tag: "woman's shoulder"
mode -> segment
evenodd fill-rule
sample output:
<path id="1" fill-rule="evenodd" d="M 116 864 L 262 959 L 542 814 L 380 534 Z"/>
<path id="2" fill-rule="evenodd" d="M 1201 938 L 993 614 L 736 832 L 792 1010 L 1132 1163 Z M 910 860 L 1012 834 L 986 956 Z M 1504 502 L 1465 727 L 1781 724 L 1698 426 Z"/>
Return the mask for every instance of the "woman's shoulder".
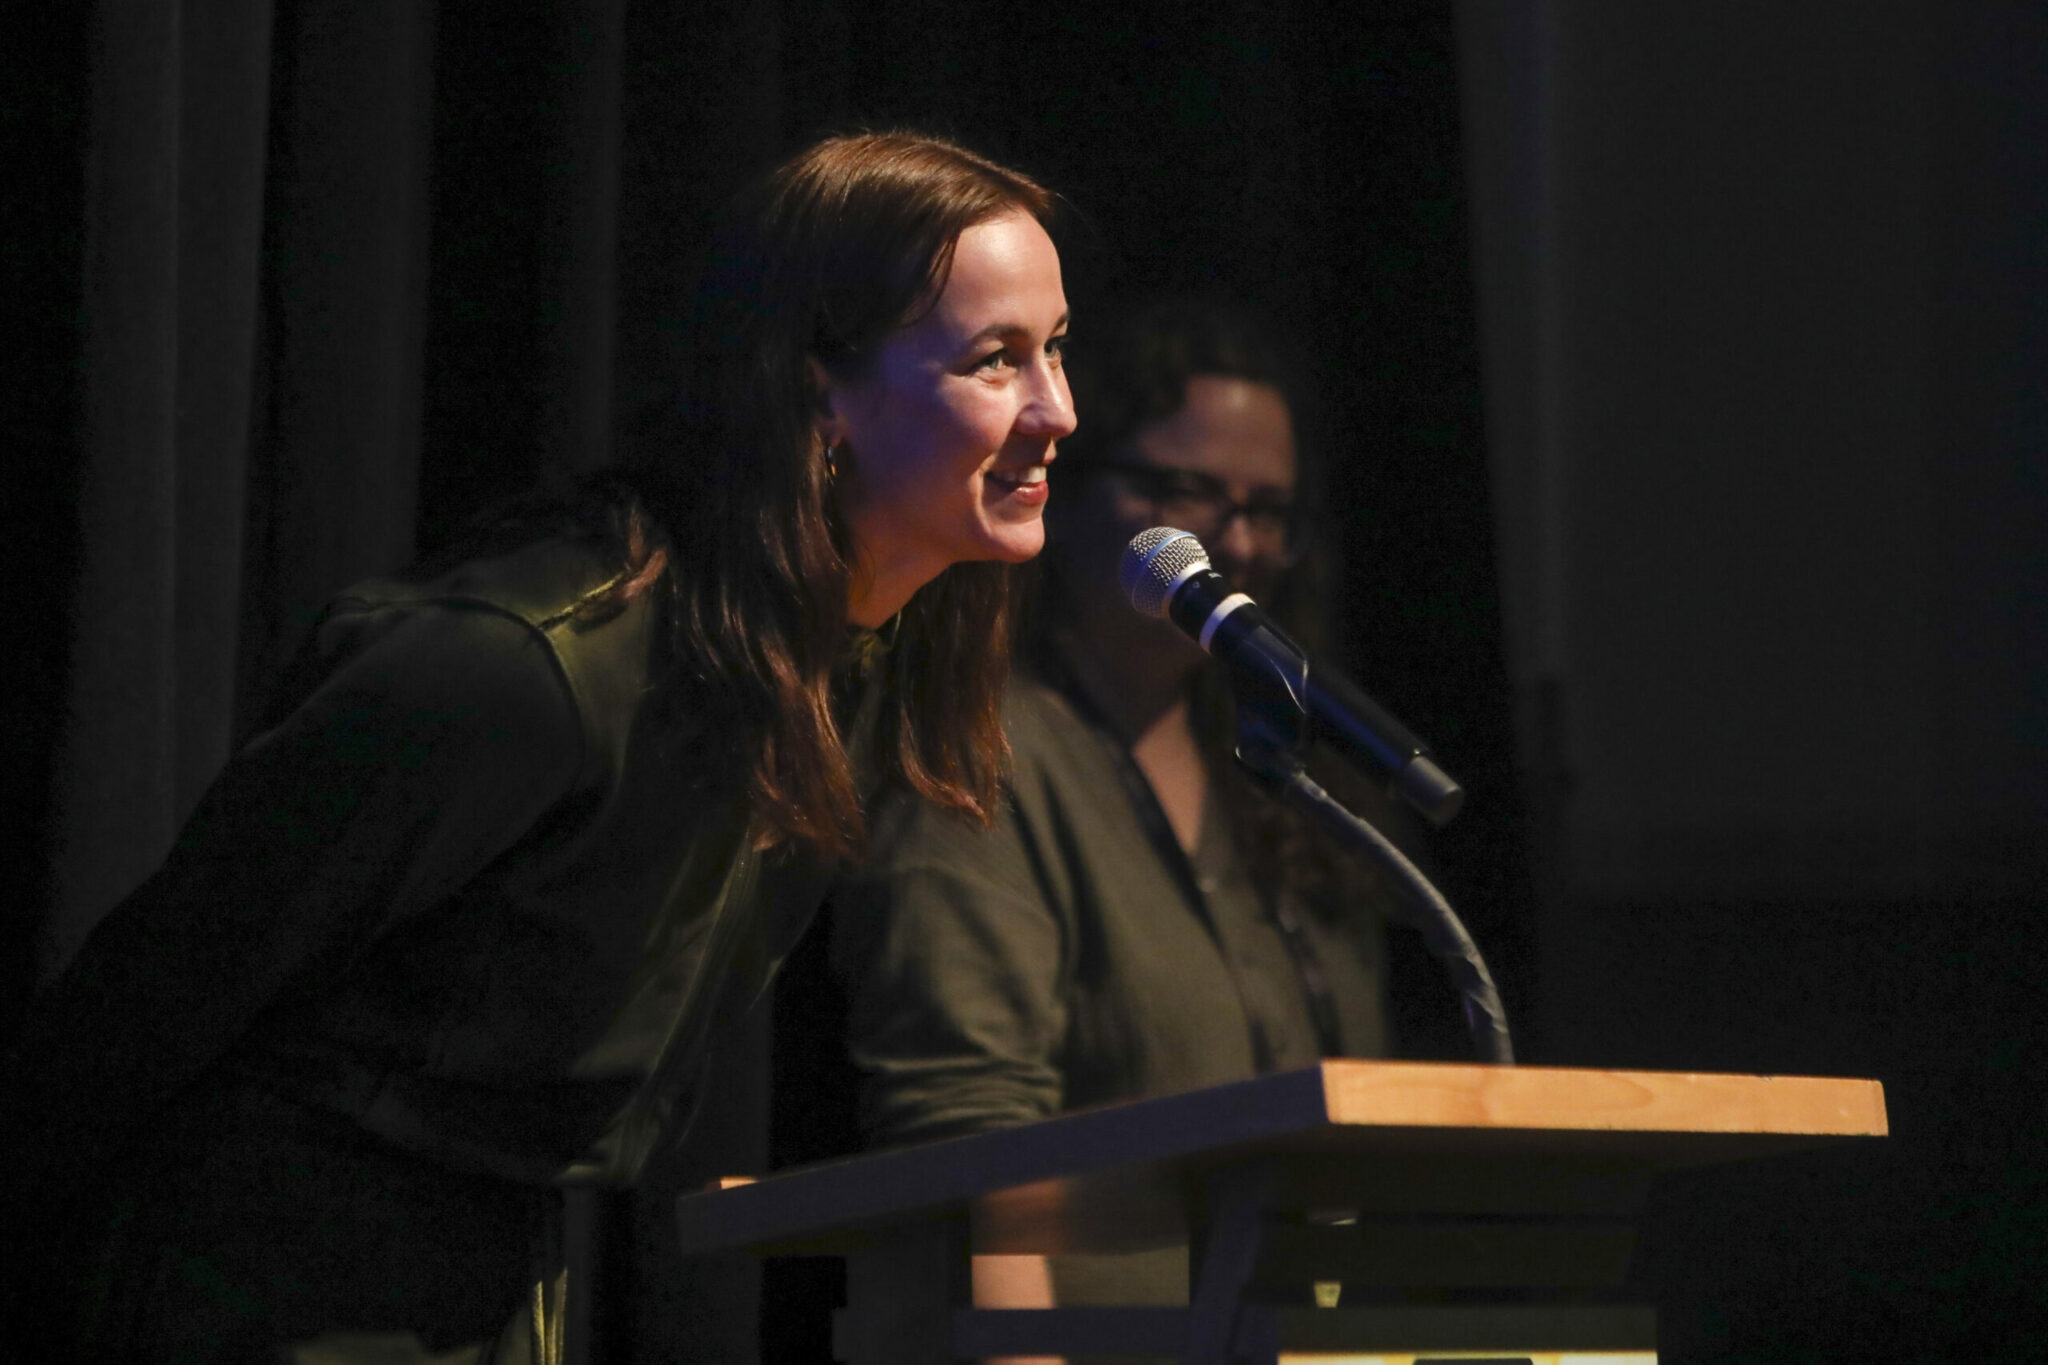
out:
<path id="1" fill-rule="evenodd" d="M 490 653 L 498 687 L 553 691 L 567 698 L 593 754 L 619 761 L 638 716 L 659 680 L 654 676 L 660 654 L 658 592 L 620 593 L 626 571 L 617 552 L 597 537 L 550 533 L 475 555 L 358 583 L 333 598 L 323 615 L 316 648 L 330 657 L 350 652 L 352 640 L 401 628 L 413 635 L 458 635 Z"/>
<path id="2" fill-rule="evenodd" d="M 1054 681 L 1026 667 L 1013 673 L 1003 699 L 1003 724 L 1012 749 L 1011 785 L 1017 797 L 1028 802 L 1055 799 L 1058 795 L 1122 790 L 1116 764 L 1116 741 L 1092 719 L 1083 704 Z"/>
<path id="3" fill-rule="evenodd" d="M 575 616 L 580 606 L 615 580 L 621 571 L 614 554 L 595 538 L 552 533 L 458 559 L 444 559 L 352 585 L 331 600 L 328 615 L 416 607 L 478 608 L 503 613 L 545 632 Z"/>
<path id="4" fill-rule="evenodd" d="M 1029 765 L 1049 760 L 1086 730 L 1086 723 L 1071 703 L 1055 686 L 1030 668 L 1021 665 L 1013 671 L 1006 684 L 1002 704 L 1002 721 L 1013 751 L 1013 763 Z"/>

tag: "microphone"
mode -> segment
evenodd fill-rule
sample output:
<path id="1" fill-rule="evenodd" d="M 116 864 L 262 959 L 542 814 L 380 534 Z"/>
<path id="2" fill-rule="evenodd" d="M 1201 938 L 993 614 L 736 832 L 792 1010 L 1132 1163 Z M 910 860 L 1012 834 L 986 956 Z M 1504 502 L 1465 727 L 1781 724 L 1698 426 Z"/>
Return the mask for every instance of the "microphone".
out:
<path id="1" fill-rule="evenodd" d="M 1216 572 L 1199 540 L 1189 532 L 1159 526 L 1139 533 L 1122 553 L 1120 582 L 1133 607 L 1144 615 L 1168 619 L 1229 668 L 1234 680 L 1270 697 L 1276 677 L 1295 708 L 1310 719 L 1314 734 L 1352 762 L 1361 762 L 1389 777 L 1393 789 L 1437 826 L 1445 824 L 1457 813 L 1465 797 L 1462 787 L 1433 762 L 1427 746 L 1354 685 L 1335 673 L 1311 668 L 1303 651 L 1249 598 Z"/>

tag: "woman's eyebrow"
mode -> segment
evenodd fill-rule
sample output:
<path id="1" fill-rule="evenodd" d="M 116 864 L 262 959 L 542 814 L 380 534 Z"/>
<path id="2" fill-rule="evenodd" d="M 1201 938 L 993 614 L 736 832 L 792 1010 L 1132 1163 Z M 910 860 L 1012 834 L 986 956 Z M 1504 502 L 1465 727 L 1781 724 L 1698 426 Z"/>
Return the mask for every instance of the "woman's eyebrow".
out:
<path id="1" fill-rule="evenodd" d="M 961 346 L 970 346 L 986 340 L 1005 338 L 1017 335 L 1028 335 L 1034 330 L 1022 322 L 1000 321 L 985 327 L 962 342 Z M 1056 333 L 1069 326 L 1071 311 L 1062 313 L 1049 331 Z"/>

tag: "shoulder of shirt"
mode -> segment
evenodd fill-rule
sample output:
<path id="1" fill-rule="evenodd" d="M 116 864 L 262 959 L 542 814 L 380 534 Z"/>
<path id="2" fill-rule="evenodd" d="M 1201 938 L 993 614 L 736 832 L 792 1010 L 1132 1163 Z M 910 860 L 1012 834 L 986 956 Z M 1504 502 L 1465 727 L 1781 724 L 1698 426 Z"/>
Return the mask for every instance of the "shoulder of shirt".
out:
<path id="1" fill-rule="evenodd" d="M 558 536 L 539 538 L 502 552 L 476 557 L 429 570 L 416 570 L 357 583 L 336 596 L 328 607 L 329 614 L 407 606 L 483 607 L 520 619 L 544 633 L 551 633 L 573 616 L 578 606 L 603 591 L 620 571 L 597 543 Z"/>
<path id="2" fill-rule="evenodd" d="M 1013 672 L 1005 688 L 1001 717 L 1011 753 L 1003 784 L 1005 812 L 997 821 L 1019 820 L 1032 825 L 1049 800 L 1059 804 L 1058 791 L 1071 783 L 1073 746 L 1088 743 L 1087 728 L 1054 689 L 1027 672 Z M 928 858 L 934 843 L 951 849 L 954 840 L 979 840 L 985 832 L 966 815 L 925 802 L 899 781 L 885 785 L 870 809 L 870 851 L 873 867 L 888 868 L 907 858 L 916 861 Z"/>
<path id="3" fill-rule="evenodd" d="M 322 622 L 337 621 L 356 614 L 429 610 L 486 611 L 520 622 L 542 643 L 575 708 L 594 756 L 608 759 L 615 772 L 642 702 L 652 687 L 651 666 L 658 613 L 651 593 L 616 607 L 598 605 L 620 573 L 620 566 L 595 542 L 560 536 L 537 539 L 503 552 L 466 560 L 433 570 L 365 581 L 342 592 L 329 604 Z"/>
<path id="4" fill-rule="evenodd" d="M 1066 693 L 1032 672 L 1020 670 L 1012 676 L 1004 697 L 1003 718 L 1012 751 L 1010 784 L 1015 798 L 1028 803 L 1049 798 L 1057 790 L 1077 783 L 1089 788 L 1118 781 L 1114 757 L 1116 741 L 1091 720 Z"/>
<path id="5" fill-rule="evenodd" d="M 1002 706 L 1003 722 L 1014 751 L 1023 754 L 1034 754 L 1066 731 L 1086 725 L 1067 699 L 1054 687 L 1034 673 L 1020 669 L 1012 673 L 1005 689 Z"/>

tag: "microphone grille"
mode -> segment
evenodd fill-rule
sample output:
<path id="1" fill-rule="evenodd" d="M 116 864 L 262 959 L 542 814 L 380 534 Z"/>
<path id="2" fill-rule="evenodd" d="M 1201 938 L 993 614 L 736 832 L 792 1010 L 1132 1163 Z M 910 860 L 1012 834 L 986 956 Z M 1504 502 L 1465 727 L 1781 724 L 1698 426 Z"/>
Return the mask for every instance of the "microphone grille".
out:
<path id="1" fill-rule="evenodd" d="M 1120 566 L 1120 583 L 1132 606 L 1143 615 L 1158 617 L 1165 616 L 1168 593 L 1178 578 L 1190 568 L 1207 566 L 1209 559 L 1199 540 L 1190 533 L 1168 527 L 1155 527 L 1142 532 L 1130 542 L 1123 554 Z"/>

